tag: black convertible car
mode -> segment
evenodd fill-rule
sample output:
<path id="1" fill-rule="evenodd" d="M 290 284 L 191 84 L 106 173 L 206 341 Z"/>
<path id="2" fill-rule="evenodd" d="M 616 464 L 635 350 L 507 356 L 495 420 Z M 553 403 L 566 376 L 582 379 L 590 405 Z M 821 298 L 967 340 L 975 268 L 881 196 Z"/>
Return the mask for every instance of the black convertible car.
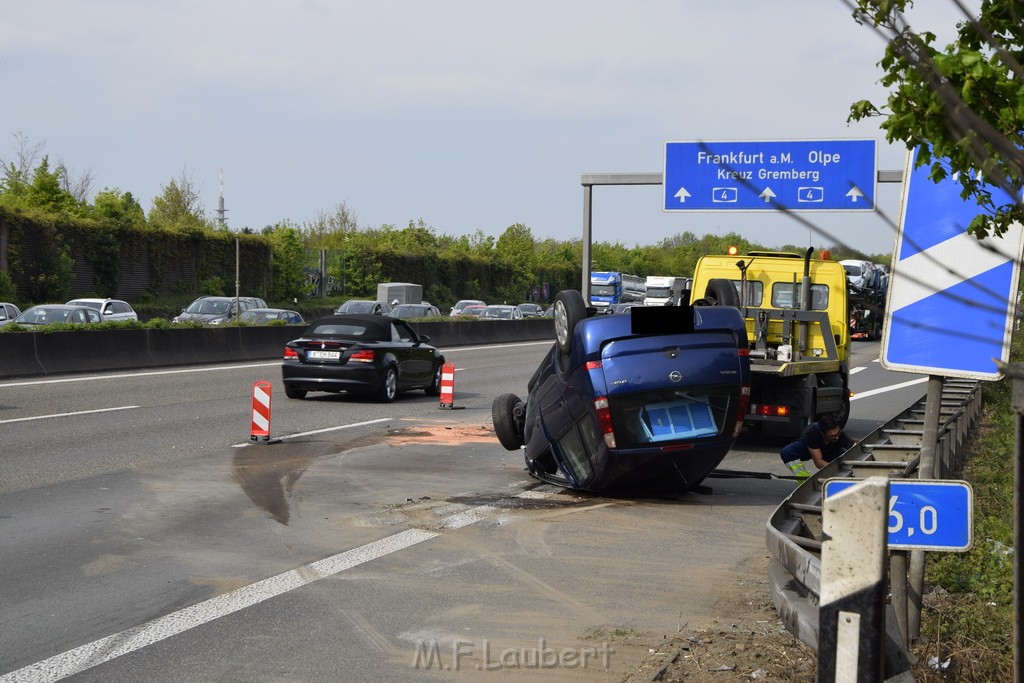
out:
<path id="1" fill-rule="evenodd" d="M 309 391 L 348 392 L 370 395 L 383 402 L 392 402 L 400 391 L 422 389 L 429 395 L 439 395 L 443 357 L 438 350 L 428 344 L 428 337 L 419 335 L 403 321 L 384 315 L 329 315 L 316 321 L 306 329 L 301 338 L 289 342 L 285 347 L 281 375 L 288 398 L 303 399 Z"/>

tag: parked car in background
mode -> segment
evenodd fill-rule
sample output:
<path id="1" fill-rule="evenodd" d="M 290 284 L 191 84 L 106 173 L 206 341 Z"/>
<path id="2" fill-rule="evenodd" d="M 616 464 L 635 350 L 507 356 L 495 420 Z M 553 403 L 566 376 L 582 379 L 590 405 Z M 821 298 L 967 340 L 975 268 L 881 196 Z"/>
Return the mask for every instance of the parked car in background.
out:
<path id="1" fill-rule="evenodd" d="M 489 305 L 479 315 L 480 320 L 522 320 L 524 316 L 522 312 L 518 307 L 510 305 Z"/>
<path id="2" fill-rule="evenodd" d="M 361 314 L 384 315 L 389 315 L 393 307 L 389 303 L 380 301 L 362 300 L 351 299 L 345 302 L 335 310 L 335 314 Z"/>
<path id="3" fill-rule="evenodd" d="M 34 305 L 27 309 L 11 321 L 13 324 L 33 326 L 60 323 L 82 324 L 103 322 L 97 309 L 84 306 L 74 306 L 63 304 Z"/>
<path id="4" fill-rule="evenodd" d="M 389 315 L 394 318 L 405 319 L 409 319 L 429 317 L 440 317 L 441 313 L 436 307 L 430 304 L 425 303 L 423 304 L 399 304 L 393 308 Z"/>
<path id="5" fill-rule="evenodd" d="M 266 303 L 261 299 L 253 297 L 239 297 L 236 304 L 236 297 L 214 296 L 201 296 L 193 302 L 177 316 L 172 319 L 172 323 L 177 323 L 189 321 L 215 325 L 224 323 L 237 318 L 240 313 L 253 308 L 267 308 Z"/>
<path id="6" fill-rule="evenodd" d="M 463 310 L 468 306 L 486 306 L 485 302 L 481 300 L 474 300 L 469 299 L 465 300 L 459 300 L 450 310 L 449 315 L 453 317 L 463 314 Z"/>
<path id="7" fill-rule="evenodd" d="M 461 310 L 457 317 L 479 317 L 480 315 L 487 307 L 486 305 L 468 305 Z"/>
<path id="8" fill-rule="evenodd" d="M 306 329 L 303 336 L 286 344 L 282 367 L 282 379 L 288 398 L 303 399 L 309 391 L 350 392 L 371 396 L 382 402 L 392 402 L 399 392 L 422 388 L 429 397 L 439 395 L 444 355 L 428 344 L 429 338 L 417 334 L 403 321 L 385 316 L 343 314 L 321 318 Z"/>
<path id="9" fill-rule="evenodd" d="M 281 321 L 292 326 L 306 323 L 298 312 L 291 310 L 271 308 L 252 308 L 242 313 L 239 317 L 239 322 L 255 325 L 265 325 L 272 322 Z"/>
<path id="10" fill-rule="evenodd" d="M 138 320 L 138 315 L 130 305 L 126 302 L 121 300 L 98 298 L 78 298 L 67 302 L 67 305 L 82 306 L 87 306 L 95 309 L 99 311 L 103 321 Z"/>
<path id="11" fill-rule="evenodd" d="M 509 451 L 523 450 L 528 473 L 545 482 L 580 490 L 638 490 L 644 493 L 689 491 L 699 486 L 724 458 L 740 432 L 748 405 L 751 377 L 744 320 L 736 307 L 637 307 L 625 315 L 595 315 L 591 317 L 579 291 L 563 290 L 554 297 L 555 342 L 528 382 L 526 400 L 510 393 L 498 395 L 492 405 L 492 421 L 500 444 Z"/>
<path id="12" fill-rule="evenodd" d="M 609 314 L 614 314 L 627 313 L 630 308 L 645 306 L 645 304 L 637 302 L 624 303 L 614 304 L 610 306 L 603 312 Z"/>
<path id="13" fill-rule="evenodd" d="M 0 302 L 0 327 L 1 327 L 13 321 L 21 312 L 20 308 L 11 303 Z"/>
<path id="14" fill-rule="evenodd" d="M 522 313 L 524 317 L 543 317 L 544 311 L 543 307 L 535 303 L 522 303 L 517 306 Z"/>

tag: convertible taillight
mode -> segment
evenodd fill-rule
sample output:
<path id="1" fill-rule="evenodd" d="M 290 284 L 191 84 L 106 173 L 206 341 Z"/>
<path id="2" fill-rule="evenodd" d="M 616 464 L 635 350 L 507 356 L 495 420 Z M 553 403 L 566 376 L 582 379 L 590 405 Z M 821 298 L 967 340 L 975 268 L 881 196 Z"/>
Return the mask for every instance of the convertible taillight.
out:
<path id="1" fill-rule="evenodd" d="M 284 350 L 284 359 L 297 359 L 298 355 L 296 351 L 292 348 L 286 346 Z"/>
<path id="2" fill-rule="evenodd" d="M 598 397 L 594 402 L 598 425 L 607 446 L 612 449 L 616 448 L 616 443 L 613 424 L 607 397 Z"/>
<path id="3" fill-rule="evenodd" d="M 349 361 L 354 362 L 360 362 L 371 363 L 374 361 L 375 355 L 373 350 L 361 350 L 355 352 L 349 357 Z"/>

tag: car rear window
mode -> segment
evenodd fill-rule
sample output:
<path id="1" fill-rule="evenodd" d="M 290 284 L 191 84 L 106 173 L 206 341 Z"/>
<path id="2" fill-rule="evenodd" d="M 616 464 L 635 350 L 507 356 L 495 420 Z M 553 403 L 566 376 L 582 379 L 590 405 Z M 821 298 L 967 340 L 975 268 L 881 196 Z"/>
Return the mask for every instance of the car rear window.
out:
<path id="1" fill-rule="evenodd" d="M 685 390 L 665 390 L 620 396 L 609 400 L 618 448 L 640 448 L 658 445 L 674 445 L 717 436 L 723 432 L 733 411 L 737 398 L 733 388 L 710 387 Z"/>
<path id="2" fill-rule="evenodd" d="M 368 341 L 384 341 L 385 337 L 383 336 L 381 328 L 349 323 L 330 323 L 315 326 L 311 333 L 313 336 L 335 336 Z M 388 328 L 383 329 L 389 332 Z M 390 339 L 389 335 L 386 339 Z"/>

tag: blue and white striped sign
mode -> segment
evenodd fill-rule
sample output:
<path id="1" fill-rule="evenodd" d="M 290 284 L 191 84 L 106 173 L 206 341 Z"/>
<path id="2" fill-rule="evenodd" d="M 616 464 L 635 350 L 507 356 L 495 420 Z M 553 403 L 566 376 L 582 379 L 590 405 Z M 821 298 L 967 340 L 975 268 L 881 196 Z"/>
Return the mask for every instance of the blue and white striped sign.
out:
<path id="1" fill-rule="evenodd" d="M 962 200 L 960 184 L 951 176 L 936 184 L 928 176 L 930 164 L 914 169 L 917 150 L 908 156 L 904 177 L 901 205 L 883 332 L 882 365 L 889 370 L 980 379 L 1000 379 L 994 358 L 1007 362 L 1017 296 L 1019 268 L 1024 232 L 1018 224 L 1000 238 L 990 236 L 981 241 L 966 232 L 970 221 L 982 211 L 972 199 Z M 998 188 L 990 187 L 996 206 L 1013 201 Z"/>

